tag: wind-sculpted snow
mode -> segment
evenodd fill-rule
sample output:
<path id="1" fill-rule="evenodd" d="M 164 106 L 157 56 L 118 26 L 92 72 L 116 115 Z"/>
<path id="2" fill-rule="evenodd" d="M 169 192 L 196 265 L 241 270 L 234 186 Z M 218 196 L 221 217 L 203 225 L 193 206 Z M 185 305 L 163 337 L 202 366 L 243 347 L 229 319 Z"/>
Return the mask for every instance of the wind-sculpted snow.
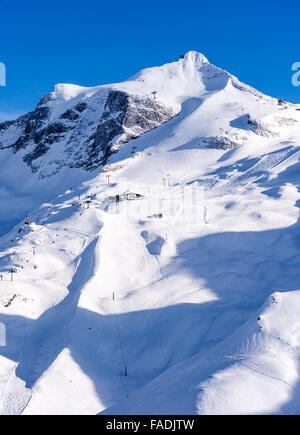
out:
<path id="1" fill-rule="evenodd" d="M 213 65 L 201 53 L 191 52 L 177 62 L 143 70 L 123 83 L 88 88 L 72 85 L 57 85 L 52 93 L 42 98 L 35 111 L 0 126 L 0 322 L 6 333 L 5 346 L 0 346 L 0 414 L 216 414 L 283 414 L 300 412 L 299 366 L 300 251 L 299 241 L 300 159 L 299 106 L 266 96 Z"/>

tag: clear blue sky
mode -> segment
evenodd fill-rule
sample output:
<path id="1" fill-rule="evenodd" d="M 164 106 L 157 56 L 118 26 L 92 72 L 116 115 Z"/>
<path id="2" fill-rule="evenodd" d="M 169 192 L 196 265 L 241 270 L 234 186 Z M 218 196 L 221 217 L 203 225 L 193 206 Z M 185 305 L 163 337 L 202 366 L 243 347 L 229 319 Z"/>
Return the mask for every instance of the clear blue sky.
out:
<path id="1" fill-rule="evenodd" d="M 151 0 L 107 1 L 95 0 L 75 1 L 63 0 L 57 1 L 16 0 L 2 2 L 0 12 L 0 62 L 5 62 L 7 69 L 7 87 L 0 87 L 0 117 L 12 116 L 33 109 L 41 96 L 52 91 L 54 84 L 61 82 L 89 86 L 122 81 L 134 74 L 141 68 L 160 65 L 178 59 L 179 55 L 192 49 L 204 53 L 212 63 L 228 70 L 240 79 L 266 93 L 300 103 L 300 87 L 293 87 L 291 83 L 291 65 L 295 62 L 300 62 L 300 0 L 253 0 L 249 1 L 219 0 Z"/>

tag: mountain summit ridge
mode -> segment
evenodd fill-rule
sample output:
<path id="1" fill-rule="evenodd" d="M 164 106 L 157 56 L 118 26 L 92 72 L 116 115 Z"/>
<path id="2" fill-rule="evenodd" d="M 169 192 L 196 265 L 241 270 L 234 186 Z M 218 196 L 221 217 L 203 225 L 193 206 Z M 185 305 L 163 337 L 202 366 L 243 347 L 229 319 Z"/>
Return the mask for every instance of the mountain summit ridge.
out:
<path id="1" fill-rule="evenodd" d="M 46 199 L 59 184 L 62 190 L 77 180 L 85 180 L 117 161 L 131 156 L 134 149 L 141 150 L 153 143 L 153 136 L 156 144 L 154 152 L 159 154 L 161 149 L 160 140 L 166 134 L 163 147 L 173 142 L 184 149 L 187 143 L 196 143 L 198 147 L 205 149 L 220 149 L 224 150 L 244 146 L 251 148 L 254 138 L 258 147 L 258 136 L 267 138 L 277 134 L 280 124 L 289 123 L 297 127 L 297 106 L 287 103 L 280 103 L 275 99 L 264 95 L 243 83 L 227 72 L 210 64 L 204 55 L 191 50 L 183 59 L 157 67 L 143 69 L 133 77 L 121 83 L 85 88 L 77 85 L 57 84 L 53 92 L 41 98 L 35 110 L 16 119 L 0 124 L 0 163 L 3 169 L 3 174 L 0 180 L 8 191 L 20 192 L 19 184 L 25 196 L 33 189 L 39 198 L 42 185 Z M 21 181 L 17 182 L 13 175 L 16 167 Z M 16 210 L 10 198 L 8 204 L 9 210 Z"/>
<path id="2" fill-rule="evenodd" d="M 230 94 L 230 84 L 242 92 L 252 92 L 255 97 L 264 98 L 264 96 L 246 85 L 241 84 L 236 78 L 225 71 L 210 64 L 205 55 L 191 50 L 179 61 L 152 68 L 143 69 L 133 77 L 121 83 L 87 88 L 68 84 L 57 84 L 52 92 L 42 98 L 34 111 L 22 116 L 16 120 L 0 124 L 0 149 L 11 149 L 14 153 L 18 152 L 25 163 L 42 177 L 57 173 L 62 166 L 90 168 L 94 169 L 106 163 L 110 154 L 118 149 L 113 136 L 114 130 L 116 139 L 119 133 L 126 134 L 122 140 L 123 144 L 168 120 L 182 110 L 182 104 L 190 98 L 207 98 L 215 93 L 228 89 L 228 103 L 233 98 Z M 95 141 L 95 134 L 98 138 L 103 122 L 102 117 L 109 104 L 108 99 L 114 92 L 129 95 L 141 113 L 146 110 L 142 117 L 137 117 L 135 126 L 131 123 L 134 131 L 128 134 L 125 126 L 119 131 L 112 120 L 112 131 L 101 141 Z M 127 101 L 129 97 L 122 99 L 127 106 L 117 108 L 124 112 L 130 110 Z M 155 111 L 162 114 L 154 121 L 153 115 Z M 106 130 L 110 127 L 106 121 Z"/>

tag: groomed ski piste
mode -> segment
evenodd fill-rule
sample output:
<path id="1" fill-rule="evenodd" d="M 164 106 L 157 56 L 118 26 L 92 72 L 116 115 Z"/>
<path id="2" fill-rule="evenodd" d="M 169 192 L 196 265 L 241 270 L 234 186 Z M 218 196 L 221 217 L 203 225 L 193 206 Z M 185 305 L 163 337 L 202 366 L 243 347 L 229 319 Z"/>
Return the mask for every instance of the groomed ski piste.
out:
<path id="1" fill-rule="evenodd" d="M 210 64 L 202 54 L 191 51 L 177 62 L 144 70 L 124 83 L 90 88 L 59 84 L 46 103 L 51 109 L 51 122 L 83 101 L 87 107 L 80 120 L 81 136 L 102 115 L 109 90 L 116 90 L 140 98 L 150 98 L 173 113 L 170 118 L 118 146 L 102 166 L 90 169 L 61 165 L 51 173 L 44 173 L 55 162 L 72 161 L 63 141 L 51 145 L 49 151 L 39 157 L 34 170 L 22 160 L 26 149 L 16 152 L 9 145 L 21 135 L 15 124 L 0 130 L 0 229 L 0 323 L 7 333 L 0 340 L 0 415 L 109 414 L 300 414 L 299 354 L 300 348 L 300 226 L 299 222 L 300 142 L 300 106 L 269 97 L 240 82 L 230 74 Z"/>

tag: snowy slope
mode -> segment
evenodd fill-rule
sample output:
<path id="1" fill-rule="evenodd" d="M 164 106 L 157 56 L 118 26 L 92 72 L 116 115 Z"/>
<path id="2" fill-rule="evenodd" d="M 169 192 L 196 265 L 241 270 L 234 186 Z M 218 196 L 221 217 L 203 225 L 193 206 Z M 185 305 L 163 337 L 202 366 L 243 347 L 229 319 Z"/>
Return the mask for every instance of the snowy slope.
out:
<path id="1" fill-rule="evenodd" d="M 36 110 L 15 121 L 0 124 L 0 250 L 0 320 L 7 328 L 6 346 L 0 347 L 0 414 L 30 414 L 165 413 L 169 414 L 300 413 L 299 364 L 299 331 L 298 308 L 300 304 L 299 239 L 300 107 L 264 95 L 213 65 L 200 53 L 190 52 L 177 62 L 144 70 L 123 83 L 87 88 L 70 85 L 57 85 L 54 92 L 42 98 Z M 114 196 L 137 192 L 142 198 L 115 203 Z M 16 269 L 11 283 L 10 268 Z"/>

